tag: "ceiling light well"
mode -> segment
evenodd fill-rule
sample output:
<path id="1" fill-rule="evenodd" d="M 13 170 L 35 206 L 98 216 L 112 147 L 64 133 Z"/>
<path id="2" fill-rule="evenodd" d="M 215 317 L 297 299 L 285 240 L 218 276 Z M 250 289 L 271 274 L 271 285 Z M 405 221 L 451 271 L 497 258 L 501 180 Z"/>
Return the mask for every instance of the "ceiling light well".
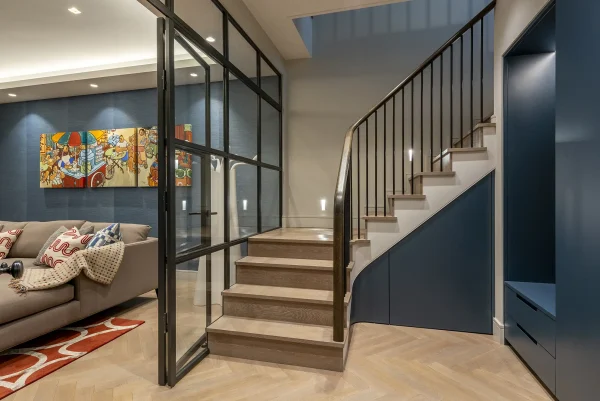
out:
<path id="1" fill-rule="evenodd" d="M 216 41 L 214 37 L 210 36 L 209 35 L 206 39 L 206 41 L 212 43 Z"/>
<path id="2" fill-rule="evenodd" d="M 90 83 L 90 87 L 94 88 L 98 88 L 98 85 L 93 83 L 91 85 Z"/>
<path id="3" fill-rule="evenodd" d="M 75 7 L 72 7 L 67 10 L 73 14 L 77 15 L 81 14 L 81 11 Z"/>

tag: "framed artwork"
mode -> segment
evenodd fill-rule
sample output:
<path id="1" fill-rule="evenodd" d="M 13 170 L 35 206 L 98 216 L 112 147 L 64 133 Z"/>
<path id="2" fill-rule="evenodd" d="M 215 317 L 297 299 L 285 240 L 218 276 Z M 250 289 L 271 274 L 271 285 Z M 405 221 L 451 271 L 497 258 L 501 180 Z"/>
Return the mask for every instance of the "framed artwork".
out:
<path id="1" fill-rule="evenodd" d="M 137 180 L 138 176 L 137 172 L 138 156 L 135 150 L 137 142 L 137 128 L 122 129 L 102 130 L 90 131 L 90 141 L 87 148 L 87 174 L 88 180 L 87 185 L 90 187 L 133 187 L 137 186 Z"/>
<path id="2" fill-rule="evenodd" d="M 148 127 L 146 128 L 138 128 L 137 145 L 136 149 L 138 164 L 138 187 L 158 187 L 158 159 L 157 155 L 158 151 L 158 136 L 157 127 Z"/>
<path id="3" fill-rule="evenodd" d="M 86 172 L 86 157 L 88 134 L 87 132 L 59 132 L 59 133 L 40 134 L 40 188 L 85 188 L 87 179 Z"/>

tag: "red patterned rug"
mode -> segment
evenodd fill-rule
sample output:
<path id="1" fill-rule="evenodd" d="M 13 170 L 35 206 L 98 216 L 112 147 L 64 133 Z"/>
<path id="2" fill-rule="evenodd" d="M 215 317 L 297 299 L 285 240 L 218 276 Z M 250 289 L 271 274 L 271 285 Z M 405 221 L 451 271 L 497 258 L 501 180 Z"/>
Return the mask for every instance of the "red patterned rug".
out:
<path id="1" fill-rule="evenodd" d="M 92 324 L 87 324 L 80 327 L 68 327 L 60 329 L 24 344 L 19 348 L 10 349 L 0 354 L 0 399 L 1 399 L 55 371 L 64 366 L 106 344 L 144 323 L 145 321 L 131 320 L 112 317 Z"/>

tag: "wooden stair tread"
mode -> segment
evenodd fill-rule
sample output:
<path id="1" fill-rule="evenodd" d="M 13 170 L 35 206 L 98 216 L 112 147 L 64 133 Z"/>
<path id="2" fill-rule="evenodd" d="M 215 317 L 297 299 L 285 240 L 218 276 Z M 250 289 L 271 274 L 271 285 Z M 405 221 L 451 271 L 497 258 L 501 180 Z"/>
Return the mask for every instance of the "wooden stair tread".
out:
<path id="1" fill-rule="evenodd" d="M 257 243 L 277 243 L 308 244 L 329 245 L 333 245 L 333 230 L 329 229 L 304 229 L 300 228 L 296 229 L 288 229 L 279 229 L 250 237 L 248 242 Z"/>
<path id="2" fill-rule="evenodd" d="M 451 153 L 480 153 L 487 152 L 487 147 L 458 147 L 454 148 L 448 148 L 443 151 L 441 155 L 437 155 L 433 160 L 433 163 L 439 161 L 441 157 L 444 157 Z"/>
<path id="3" fill-rule="evenodd" d="M 377 216 L 373 215 L 368 215 L 370 216 L 363 216 L 362 219 L 368 221 L 385 221 L 394 222 L 398 221 L 396 216 L 382 215 Z"/>
<path id="4" fill-rule="evenodd" d="M 333 305 L 333 291 L 309 289 L 285 287 L 279 287 L 244 284 L 235 284 L 229 289 L 223 291 L 223 296 L 228 296 L 265 299 L 281 301 L 295 301 L 316 304 L 320 304 Z M 350 297 L 350 293 L 345 293 L 345 303 L 348 304 Z"/>
<path id="5" fill-rule="evenodd" d="M 295 269 L 312 270 L 333 270 L 333 261 L 329 260 L 305 259 L 284 258 L 268 257 L 247 256 L 235 262 L 237 265 L 266 267 Z"/>
<path id="6" fill-rule="evenodd" d="M 457 174 L 453 171 L 447 171 L 441 172 L 437 171 L 439 172 L 422 172 L 414 174 L 414 179 L 415 178 L 422 177 L 453 177 Z M 409 177 L 410 182 L 413 178 L 413 177 Z"/>
<path id="7" fill-rule="evenodd" d="M 286 322 L 227 316 L 222 316 L 207 328 L 208 333 L 216 333 L 283 341 L 324 346 L 335 348 L 344 348 L 344 342 L 333 342 L 333 328 L 329 326 L 324 326 L 292 323 Z M 347 340 L 347 330 L 345 330 L 345 340 Z"/>
<path id="8" fill-rule="evenodd" d="M 418 194 L 389 194 L 387 195 L 388 199 L 401 200 L 424 200 L 426 199 L 426 195 Z"/>

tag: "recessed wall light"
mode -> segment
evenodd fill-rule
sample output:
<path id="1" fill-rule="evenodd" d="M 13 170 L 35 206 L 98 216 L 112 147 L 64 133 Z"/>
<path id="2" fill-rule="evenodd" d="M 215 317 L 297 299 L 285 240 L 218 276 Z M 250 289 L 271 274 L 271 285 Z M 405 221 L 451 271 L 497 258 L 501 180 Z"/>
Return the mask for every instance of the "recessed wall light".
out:
<path id="1" fill-rule="evenodd" d="M 247 210 L 248 202 L 245 198 L 242 203 L 243 203 L 243 210 L 245 211 Z"/>
<path id="2" fill-rule="evenodd" d="M 409 157 L 409 161 L 411 161 L 412 163 L 413 157 L 413 150 L 411 149 L 409 149 L 408 153 Z"/>
<path id="3" fill-rule="evenodd" d="M 81 14 L 81 11 L 79 10 L 75 7 L 72 7 L 68 9 L 68 11 L 76 15 Z"/>
<path id="4" fill-rule="evenodd" d="M 11 97 L 17 97 L 17 95 L 12 93 L 9 93 L 8 96 Z"/>
<path id="5" fill-rule="evenodd" d="M 321 209 L 322 211 L 326 211 L 326 206 L 327 200 L 324 198 L 323 197 L 320 201 Z"/>
<path id="6" fill-rule="evenodd" d="M 195 73 L 191 73 L 190 76 L 195 77 L 197 77 L 199 75 Z"/>
<path id="7" fill-rule="evenodd" d="M 94 88 L 98 88 L 98 85 L 96 84 L 90 84 L 90 87 Z"/>
<path id="8" fill-rule="evenodd" d="M 212 43 L 213 42 L 215 42 L 215 38 L 211 36 L 210 36 L 206 38 L 206 42 L 207 41 Z"/>

